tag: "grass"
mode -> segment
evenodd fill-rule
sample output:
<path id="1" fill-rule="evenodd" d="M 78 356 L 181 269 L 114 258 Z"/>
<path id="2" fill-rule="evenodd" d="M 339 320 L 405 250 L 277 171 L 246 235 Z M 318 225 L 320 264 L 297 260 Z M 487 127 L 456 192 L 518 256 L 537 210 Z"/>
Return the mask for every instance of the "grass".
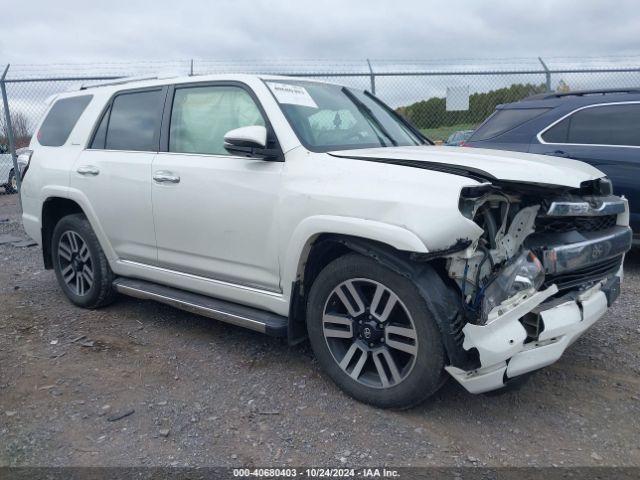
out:
<path id="1" fill-rule="evenodd" d="M 420 130 L 425 136 L 435 142 L 442 142 L 446 141 L 449 136 L 453 133 L 460 130 L 473 130 L 476 126 L 476 124 L 456 124 L 458 125 L 447 126 L 443 126 L 435 128 L 421 129 Z"/>

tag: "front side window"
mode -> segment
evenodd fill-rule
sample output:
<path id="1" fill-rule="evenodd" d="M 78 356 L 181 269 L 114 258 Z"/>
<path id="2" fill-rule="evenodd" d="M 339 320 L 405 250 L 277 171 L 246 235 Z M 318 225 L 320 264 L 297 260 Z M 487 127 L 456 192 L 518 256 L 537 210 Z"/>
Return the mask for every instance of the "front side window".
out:
<path id="1" fill-rule="evenodd" d="M 542 135 L 542 139 L 548 143 L 629 146 L 640 146 L 640 104 L 620 104 L 618 105 L 605 105 L 585 108 L 576 112 L 555 125 Z"/>
<path id="2" fill-rule="evenodd" d="M 205 86 L 201 87 L 186 87 L 176 89 L 172 107 L 169 138 L 169 151 L 173 152 L 220 155 L 229 155 L 224 146 L 224 137 L 227 132 L 237 128 L 249 126 L 265 126 L 265 121 L 258 107 L 248 92 L 242 88 L 233 86 Z"/>
<path id="3" fill-rule="evenodd" d="M 425 144 L 425 140 L 414 133 L 393 111 L 378 100 L 363 92 L 334 85 L 305 81 L 265 81 L 279 104 L 286 118 L 303 145 L 312 151 L 323 152 L 334 150 L 394 146 L 409 146 Z"/>
<path id="4" fill-rule="evenodd" d="M 104 119 L 106 131 L 105 148 L 113 150 L 148 151 L 158 151 L 160 127 L 164 97 L 162 88 L 157 90 L 124 93 L 116 96 L 111 106 L 110 114 L 104 116 L 109 118 Z M 96 138 L 100 138 L 102 123 L 96 133 Z"/>
<path id="5" fill-rule="evenodd" d="M 91 95 L 83 95 L 74 97 L 59 99 L 51 108 L 43 122 L 38 132 L 37 137 L 39 143 L 44 146 L 62 146 L 67 140 L 71 132 L 75 126 L 79 118 L 86 108 L 93 96 Z"/>

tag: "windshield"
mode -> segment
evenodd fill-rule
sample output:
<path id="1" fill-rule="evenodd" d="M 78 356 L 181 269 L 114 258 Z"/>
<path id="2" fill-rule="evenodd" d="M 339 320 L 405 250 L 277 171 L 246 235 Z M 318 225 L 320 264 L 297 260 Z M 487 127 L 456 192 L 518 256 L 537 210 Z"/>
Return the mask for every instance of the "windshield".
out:
<path id="1" fill-rule="evenodd" d="M 265 82 L 274 95 L 288 121 L 303 145 L 310 150 L 320 152 L 335 150 L 395 146 L 413 146 L 427 143 L 424 138 L 387 106 L 367 93 L 335 85 L 304 81 L 270 80 Z"/>

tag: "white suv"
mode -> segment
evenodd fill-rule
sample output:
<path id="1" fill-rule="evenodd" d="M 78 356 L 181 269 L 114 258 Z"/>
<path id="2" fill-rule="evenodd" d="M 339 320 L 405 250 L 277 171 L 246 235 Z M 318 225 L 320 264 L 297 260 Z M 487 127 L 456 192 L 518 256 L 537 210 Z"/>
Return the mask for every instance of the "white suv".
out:
<path id="1" fill-rule="evenodd" d="M 611 184 L 600 171 L 584 163 L 552 157 L 467 148 L 436 147 L 389 107 L 367 92 L 320 82 L 271 76 L 223 75 L 114 83 L 61 95 L 53 102 L 21 162 L 28 162 L 21 189 L 24 228 L 42 247 L 45 266 L 54 269 L 62 290 L 75 305 L 90 308 L 105 306 L 119 293 L 154 300 L 295 342 L 308 338 L 321 365 L 336 383 L 355 398 L 382 407 L 410 407 L 434 393 L 449 373 L 472 394 L 501 388 L 510 380 L 556 361 L 566 348 L 604 313 L 619 292 L 624 254 L 631 245 L 627 201 L 611 195 Z"/>

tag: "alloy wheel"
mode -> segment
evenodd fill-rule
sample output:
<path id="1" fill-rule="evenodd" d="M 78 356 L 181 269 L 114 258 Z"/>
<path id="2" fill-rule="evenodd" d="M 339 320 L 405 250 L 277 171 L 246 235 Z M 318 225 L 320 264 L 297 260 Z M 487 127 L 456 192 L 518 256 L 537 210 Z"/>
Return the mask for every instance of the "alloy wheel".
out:
<path id="1" fill-rule="evenodd" d="M 90 251 L 87 244 L 81 236 L 75 232 L 70 230 L 63 233 L 58 244 L 58 255 L 61 275 L 68 288 L 74 293 L 79 296 L 83 296 L 87 294 L 93 285 L 94 279 L 94 275 L 93 264 Z"/>
<path id="2" fill-rule="evenodd" d="M 354 380 L 369 387 L 378 388 L 387 388 L 395 386 L 407 378 L 414 366 L 418 350 L 418 339 L 413 318 L 404 304 L 391 289 L 379 282 L 363 278 L 355 278 L 344 281 L 334 288 L 327 299 L 323 312 L 322 323 L 324 338 L 334 359 L 341 369 Z"/>

